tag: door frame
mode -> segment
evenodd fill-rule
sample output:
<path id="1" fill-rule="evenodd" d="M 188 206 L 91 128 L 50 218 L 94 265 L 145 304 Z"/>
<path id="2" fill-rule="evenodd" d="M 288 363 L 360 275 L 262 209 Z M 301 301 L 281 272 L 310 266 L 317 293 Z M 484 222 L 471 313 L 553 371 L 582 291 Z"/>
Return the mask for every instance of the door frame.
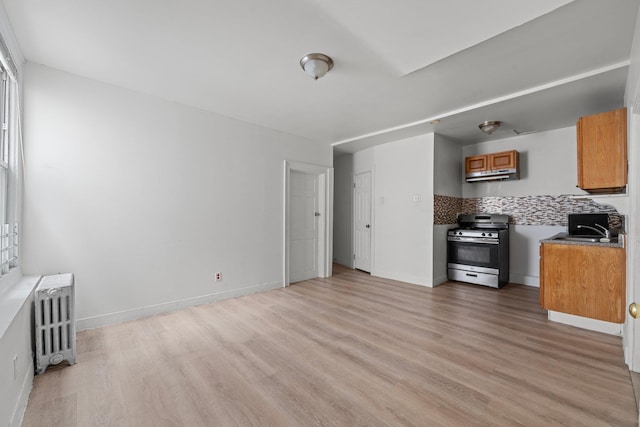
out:
<path id="1" fill-rule="evenodd" d="M 318 176 L 318 185 L 319 209 L 320 215 L 318 227 L 318 277 L 326 278 L 332 276 L 333 222 L 333 168 L 313 164 L 284 160 L 284 173 L 283 234 L 283 287 L 290 286 L 290 244 L 289 240 L 291 216 L 290 209 L 290 193 L 291 171 L 295 171 Z"/>
<path id="2" fill-rule="evenodd" d="M 628 233 L 626 237 L 627 257 L 626 269 L 627 279 L 627 289 L 626 302 L 627 306 L 634 302 L 638 303 L 640 296 L 640 279 L 636 278 L 638 272 L 636 261 L 640 259 L 640 227 L 638 221 L 640 221 L 640 189 L 636 183 L 640 177 L 640 138 L 640 132 L 636 129 L 640 124 L 640 100 L 636 98 L 634 103 L 628 107 L 628 147 L 629 173 L 627 190 L 630 200 L 626 226 Z M 625 355 L 625 360 L 630 370 L 636 372 L 640 372 L 640 325 L 636 324 L 639 320 L 633 319 L 627 312 L 625 325 L 623 327 L 623 347 Z"/>

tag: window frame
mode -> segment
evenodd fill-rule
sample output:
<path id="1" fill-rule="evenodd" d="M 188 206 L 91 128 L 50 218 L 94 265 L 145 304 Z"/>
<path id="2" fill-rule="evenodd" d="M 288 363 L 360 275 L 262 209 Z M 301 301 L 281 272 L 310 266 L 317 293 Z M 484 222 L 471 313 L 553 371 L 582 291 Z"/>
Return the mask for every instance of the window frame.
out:
<path id="1" fill-rule="evenodd" d="M 4 277 L 15 267 L 19 266 L 18 257 L 20 208 L 21 199 L 19 194 L 21 185 L 20 159 L 21 149 L 20 133 L 19 83 L 17 71 L 4 41 L 0 36 L 0 278 Z"/>

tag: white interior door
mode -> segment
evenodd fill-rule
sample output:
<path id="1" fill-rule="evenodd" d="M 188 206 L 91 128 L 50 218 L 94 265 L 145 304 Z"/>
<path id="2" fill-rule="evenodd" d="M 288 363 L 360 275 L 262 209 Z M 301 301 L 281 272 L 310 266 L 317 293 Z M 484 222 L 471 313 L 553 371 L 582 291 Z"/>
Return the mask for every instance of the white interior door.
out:
<path id="1" fill-rule="evenodd" d="M 354 186 L 354 267 L 367 272 L 371 272 L 371 176 L 371 172 L 366 172 L 355 175 Z"/>
<path id="2" fill-rule="evenodd" d="M 290 275 L 291 283 L 318 277 L 318 232 L 319 212 L 318 175 L 308 174 L 292 170 L 290 177 Z"/>

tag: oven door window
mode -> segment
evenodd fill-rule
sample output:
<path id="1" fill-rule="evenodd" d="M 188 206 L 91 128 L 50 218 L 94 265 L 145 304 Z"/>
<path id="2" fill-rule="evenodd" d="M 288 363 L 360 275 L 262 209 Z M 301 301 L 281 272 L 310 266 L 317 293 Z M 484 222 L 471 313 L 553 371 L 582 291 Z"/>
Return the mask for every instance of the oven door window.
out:
<path id="1" fill-rule="evenodd" d="M 452 263 L 476 266 L 480 267 L 495 268 L 499 268 L 499 245 L 495 244 L 460 242 L 454 242 L 450 241 L 448 251 L 449 262 Z"/>

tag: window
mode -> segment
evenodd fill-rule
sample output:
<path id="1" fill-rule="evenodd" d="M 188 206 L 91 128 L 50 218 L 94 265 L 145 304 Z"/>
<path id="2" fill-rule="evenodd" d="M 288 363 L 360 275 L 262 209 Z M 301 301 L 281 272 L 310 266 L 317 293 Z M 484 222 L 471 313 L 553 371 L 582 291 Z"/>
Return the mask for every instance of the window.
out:
<path id="1" fill-rule="evenodd" d="M 9 148 L 9 140 L 8 142 L 9 132 L 8 126 L 9 120 L 9 95 L 8 86 L 9 84 L 7 72 L 3 67 L 0 67 L 1 78 L 0 97 L 0 224 L 5 224 L 6 222 L 8 200 L 7 199 L 7 192 L 9 169 L 9 160 L 8 156 Z"/>
<path id="2" fill-rule="evenodd" d="M 18 129 L 19 121 L 17 103 L 17 71 L 4 41 L 0 37 L 0 188 L 0 275 L 7 274 L 11 267 L 17 266 L 18 256 L 18 225 L 17 221 L 19 216 L 17 207 L 18 201 L 18 195 L 19 175 L 16 170 L 18 166 L 18 149 L 17 151 L 19 132 L 13 132 Z"/>

